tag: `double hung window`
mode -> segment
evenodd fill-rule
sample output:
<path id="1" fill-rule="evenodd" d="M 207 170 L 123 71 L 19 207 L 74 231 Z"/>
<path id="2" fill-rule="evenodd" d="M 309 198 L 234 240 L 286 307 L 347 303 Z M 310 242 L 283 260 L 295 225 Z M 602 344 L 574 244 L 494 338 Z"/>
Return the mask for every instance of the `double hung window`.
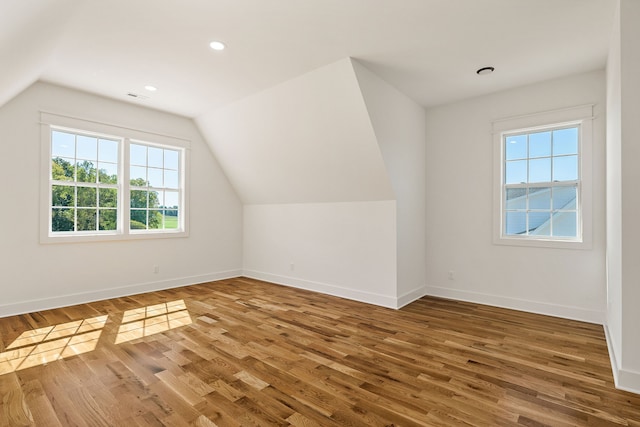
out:
<path id="1" fill-rule="evenodd" d="M 119 181 L 118 170 L 119 163 L 118 154 L 121 141 L 112 137 L 94 135 L 82 132 L 73 132 L 52 128 L 51 133 L 50 185 L 51 199 L 51 233 L 88 232 L 109 232 L 117 230 Z"/>
<path id="2" fill-rule="evenodd" d="M 579 157 L 579 145 L 580 125 L 544 129 L 528 132 L 506 133 L 503 138 L 504 150 L 504 183 L 503 187 L 504 207 L 504 236 L 541 237 L 563 239 L 577 239 L 579 235 L 580 178 Z"/>
<path id="3" fill-rule="evenodd" d="M 154 134 L 43 113 L 43 164 L 47 166 L 43 172 L 42 200 L 45 207 L 41 214 L 41 242 L 127 239 L 132 238 L 173 237 L 186 235 L 187 225 L 186 169 L 188 149 L 187 141 Z"/>
<path id="4" fill-rule="evenodd" d="M 179 228 L 180 218 L 180 151 L 172 148 L 151 146 L 139 143 L 129 143 L 130 175 L 129 179 L 130 187 L 130 230 L 174 230 Z"/>
<path id="5" fill-rule="evenodd" d="M 495 201 L 496 211 L 494 224 L 495 234 L 494 242 L 498 244 L 576 248 L 590 247 L 591 237 L 591 166 L 593 105 L 568 108 L 568 109 L 498 120 L 493 123 L 497 165 L 495 177 L 496 185 Z"/>

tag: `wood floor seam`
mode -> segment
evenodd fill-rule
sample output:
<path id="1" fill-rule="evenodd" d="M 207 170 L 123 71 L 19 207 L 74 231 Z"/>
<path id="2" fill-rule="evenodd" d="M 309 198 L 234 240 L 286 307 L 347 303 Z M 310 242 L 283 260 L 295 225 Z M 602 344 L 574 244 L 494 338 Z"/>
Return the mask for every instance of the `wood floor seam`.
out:
<path id="1" fill-rule="evenodd" d="M 49 426 L 186 426 L 209 427 L 240 426 L 549 426 L 617 426 L 640 427 L 640 395 L 615 389 L 603 329 L 600 325 L 427 296 L 396 310 L 241 277 L 8 317 L 0 319 L 0 427 Z"/>

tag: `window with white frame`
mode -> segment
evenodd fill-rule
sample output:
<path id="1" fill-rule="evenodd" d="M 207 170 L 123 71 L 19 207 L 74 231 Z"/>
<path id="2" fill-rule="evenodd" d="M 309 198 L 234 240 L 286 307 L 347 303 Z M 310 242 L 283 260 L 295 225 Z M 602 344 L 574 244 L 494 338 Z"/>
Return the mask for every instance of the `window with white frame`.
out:
<path id="1" fill-rule="evenodd" d="M 185 236 L 187 231 L 186 165 L 188 142 L 176 138 L 46 113 L 42 113 L 43 119 L 43 164 L 47 165 L 43 181 L 42 199 L 45 206 L 41 214 L 41 242 L 101 240 Z"/>
<path id="2" fill-rule="evenodd" d="M 590 105 L 502 120 L 494 122 L 494 132 L 496 136 L 499 169 L 497 173 L 497 184 L 496 243 L 556 247 L 589 247 L 591 239 L 591 145 L 592 109 Z"/>
<path id="3" fill-rule="evenodd" d="M 51 128 L 50 197 L 51 233 L 91 232 L 113 232 L 117 230 L 119 181 L 118 166 L 118 151 L 122 141 L 112 137 L 91 134 L 84 132 Z"/>
<path id="4" fill-rule="evenodd" d="M 579 146 L 580 124 L 524 132 L 506 133 L 503 137 L 504 166 L 503 205 L 503 236 L 538 237 L 575 240 L 579 238 L 580 202 L 579 198 L 580 190 Z"/>
<path id="5" fill-rule="evenodd" d="M 181 210 L 180 205 L 180 150 L 155 146 L 137 142 L 129 144 L 130 184 L 130 230 L 174 230 L 179 228 Z"/>

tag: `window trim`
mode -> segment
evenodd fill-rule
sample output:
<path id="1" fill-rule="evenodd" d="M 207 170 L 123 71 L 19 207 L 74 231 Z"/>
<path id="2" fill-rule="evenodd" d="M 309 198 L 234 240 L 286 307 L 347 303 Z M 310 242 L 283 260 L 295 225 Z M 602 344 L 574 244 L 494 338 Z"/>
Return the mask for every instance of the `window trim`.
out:
<path id="1" fill-rule="evenodd" d="M 39 208 L 40 230 L 40 244 L 130 240 L 189 237 L 190 140 L 183 138 L 106 123 L 44 111 L 40 111 L 41 140 L 40 161 L 40 204 Z M 51 133 L 52 129 L 58 129 L 81 133 L 105 136 L 119 140 L 119 176 L 118 191 L 119 215 L 117 232 L 92 232 L 55 233 L 50 232 L 51 220 Z M 128 167 L 129 157 L 128 148 L 130 143 L 137 143 L 148 145 L 181 150 L 182 185 L 181 198 L 182 229 L 172 230 L 129 230 L 127 217 L 129 202 Z"/>
<path id="2" fill-rule="evenodd" d="M 128 191 L 123 192 L 124 201 L 123 205 L 129 215 L 125 215 L 130 221 L 131 215 L 131 208 L 130 199 L 131 191 L 138 190 L 144 188 L 148 191 L 166 191 L 164 190 L 175 191 L 167 187 L 154 187 L 150 186 L 144 187 L 133 186 L 130 184 L 130 169 L 125 168 L 122 175 L 124 183 L 129 183 L 127 186 Z M 129 149 L 132 144 L 163 149 L 167 149 L 176 151 L 180 148 L 182 153 L 179 164 L 178 171 L 185 171 L 184 166 L 184 159 L 186 155 L 185 151 L 179 147 L 157 144 L 157 143 L 127 138 L 125 144 Z M 168 233 L 173 234 L 182 232 L 181 230 L 165 229 L 131 229 L 129 226 L 128 233 L 132 235 L 144 234 L 143 235 L 156 233 L 163 234 Z M 184 214 L 184 198 L 185 188 L 184 184 L 178 187 L 179 196 L 181 209 Z M 130 155 L 130 150 L 125 150 L 125 165 L 131 166 Z M 185 222 L 181 214 L 179 217 L 182 222 Z M 184 182 L 184 172 L 182 178 Z M 128 228 L 125 225 L 124 229 Z M 146 208 L 147 211 L 151 209 Z"/>
<path id="3" fill-rule="evenodd" d="M 494 207 L 493 222 L 493 244 L 504 245 L 538 247 L 572 249 L 591 249 L 592 245 L 592 156 L 593 134 L 593 103 L 569 108 L 495 120 L 492 124 L 493 136 L 494 178 L 494 190 L 493 203 Z M 504 235 L 504 142 L 504 136 L 508 134 L 521 133 L 529 133 L 551 128 L 578 125 L 580 134 L 579 141 L 579 163 L 580 179 L 578 185 L 578 238 L 570 238 L 539 236 L 510 236 Z"/>

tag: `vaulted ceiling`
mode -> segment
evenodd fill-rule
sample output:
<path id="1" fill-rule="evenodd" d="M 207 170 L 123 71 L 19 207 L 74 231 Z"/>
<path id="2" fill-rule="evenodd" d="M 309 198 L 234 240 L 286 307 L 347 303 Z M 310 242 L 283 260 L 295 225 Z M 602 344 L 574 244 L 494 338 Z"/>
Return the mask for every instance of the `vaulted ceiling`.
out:
<path id="1" fill-rule="evenodd" d="M 201 0 L 0 0 L 0 106 L 38 79 L 194 118 L 343 58 L 352 57 L 423 106 L 431 106 L 574 73 L 604 67 L 615 4 L 610 0 Z M 490 65 L 497 69 L 491 76 L 476 76 L 475 69 Z M 228 46 L 223 52 L 209 49 L 211 40 L 220 40 Z M 145 91 L 145 84 L 158 87 L 156 92 Z M 134 99 L 128 93 L 142 95 Z"/>

